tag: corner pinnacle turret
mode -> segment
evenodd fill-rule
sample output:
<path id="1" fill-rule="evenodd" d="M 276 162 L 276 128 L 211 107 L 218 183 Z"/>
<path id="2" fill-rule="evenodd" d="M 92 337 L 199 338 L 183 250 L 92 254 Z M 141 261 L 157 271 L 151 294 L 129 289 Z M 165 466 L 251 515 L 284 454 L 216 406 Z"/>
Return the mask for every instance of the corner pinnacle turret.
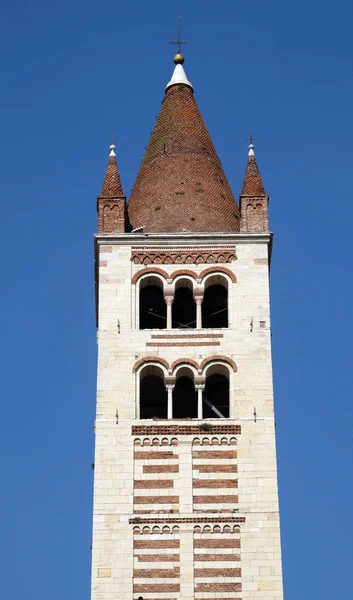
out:
<path id="1" fill-rule="evenodd" d="M 97 199 L 98 225 L 98 232 L 125 232 L 126 197 L 123 191 L 117 164 L 115 151 L 116 147 L 113 142 L 110 146 L 110 153 L 101 192 Z"/>
<path id="2" fill-rule="evenodd" d="M 253 139 L 251 136 L 248 155 L 248 160 L 239 204 L 240 208 L 241 220 L 240 230 L 244 232 L 253 232 L 268 231 L 268 203 L 269 197 L 266 193 L 260 172 L 257 165 L 254 150 Z"/>

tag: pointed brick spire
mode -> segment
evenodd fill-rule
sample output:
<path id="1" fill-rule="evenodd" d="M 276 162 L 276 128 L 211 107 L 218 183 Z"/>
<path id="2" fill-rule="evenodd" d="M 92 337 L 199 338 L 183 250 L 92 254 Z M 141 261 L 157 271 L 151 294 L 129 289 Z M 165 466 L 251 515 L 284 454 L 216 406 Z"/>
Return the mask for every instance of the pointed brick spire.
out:
<path id="1" fill-rule="evenodd" d="M 252 143 L 249 145 L 249 149 L 248 160 L 241 195 L 260 196 L 266 196 L 265 190 L 259 170 L 257 164 L 254 151 L 254 146 Z"/>
<path id="2" fill-rule="evenodd" d="M 260 173 L 257 164 L 254 151 L 254 146 L 252 142 L 252 138 L 249 138 L 251 142 L 249 146 L 248 160 L 242 190 L 240 197 L 240 211 L 241 219 L 240 230 L 243 232 L 261 232 L 268 231 L 268 203 L 269 197 L 266 193 Z"/>
<path id="3" fill-rule="evenodd" d="M 119 173 L 116 159 L 115 148 L 116 148 L 113 143 L 110 147 L 110 153 L 108 163 L 104 180 L 102 188 L 100 195 L 102 197 L 120 197 L 124 195 L 123 192 Z"/>
<path id="4" fill-rule="evenodd" d="M 124 196 L 118 169 L 115 151 L 115 144 L 110 145 L 110 154 L 101 192 L 97 200 L 98 222 L 98 233 L 102 232 L 106 233 L 111 232 L 125 232 L 125 226 L 126 202 L 126 197 Z"/>
<path id="5" fill-rule="evenodd" d="M 212 142 L 193 95 L 193 89 L 182 66 L 184 59 L 179 53 L 174 60 L 176 67 L 173 76 L 166 89 L 166 94 L 128 203 L 129 218 L 133 228 L 144 226 L 144 232 L 176 232 L 180 231 L 209 232 L 226 232 L 239 231 L 239 213 L 237 205 Z"/>

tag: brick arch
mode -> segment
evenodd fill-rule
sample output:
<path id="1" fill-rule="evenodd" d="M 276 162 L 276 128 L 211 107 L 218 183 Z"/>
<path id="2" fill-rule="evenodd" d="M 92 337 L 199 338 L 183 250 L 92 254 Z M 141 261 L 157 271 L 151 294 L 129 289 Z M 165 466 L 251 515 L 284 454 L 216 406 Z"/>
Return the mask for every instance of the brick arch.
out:
<path id="1" fill-rule="evenodd" d="M 232 271 L 227 268 L 222 266 L 217 266 L 219 267 L 210 267 L 202 271 L 198 277 L 202 279 L 207 275 L 211 273 L 217 274 L 218 273 L 222 273 L 228 275 L 232 282 L 236 284 L 237 280 L 236 277 Z"/>
<path id="2" fill-rule="evenodd" d="M 158 363 L 162 365 L 169 371 L 170 369 L 169 362 L 164 359 L 160 357 L 154 356 L 148 356 L 140 359 L 135 363 L 132 369 L 133 374 L 134 373 L 138 370 L 140 366 L 146 363 L 150 363 L 153 362 Z"/>
<path id="3" fill-rule="evenodd" d="M 208 357 L 203 360 L 200 366 L 201 371 L 204 367 L 211 362 L 224 362 L 231 366 L 234 372 L 237 372 L 237 366 L 235 362 L 230 358 L 226 356 L 220 355 L 214 355 L 209 357 Z"/>
<path id="4" fill-rule="evenodd" d="M 166 280 L 170 278 L 170 277 L 166 271 L 157 267 L 148 267 L 146 268 L 136 272 L 132 278 L 131 281 L 132 284 L 136 284 L 136 283 L 141 276 L 148 274 L 158 274 L 165 278 Z"/>
<path id="5" fill-rule="evenodd" d="M 196 272 L 189 270 L 185 269 L 182 269 L 175 271 L 168 277 L 173 280 L 178 276 L 181 275 L 186 275 L 190 276 L 195 279 L 195 280 L 200 278 L 200 277 Z"/>
<path id="6" fill-rule="evenodd" d="M 194 360 L 189 358 L 181 358 L 176 360 L 172 363 L 172 364 L 170 368 L 171 371 L 174 371 L 175 368 L 181 364 L 187 364 L 193 366 L 197 371 L 200 369 L 200 365 Z"/>

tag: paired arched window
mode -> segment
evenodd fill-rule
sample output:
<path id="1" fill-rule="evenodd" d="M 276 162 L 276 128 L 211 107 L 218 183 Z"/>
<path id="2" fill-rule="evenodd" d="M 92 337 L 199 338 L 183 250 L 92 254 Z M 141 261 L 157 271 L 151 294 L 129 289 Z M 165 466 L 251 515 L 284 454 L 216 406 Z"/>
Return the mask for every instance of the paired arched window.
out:
<path id="1" fill-rule="evenodd" d="M 147 419 L 208 419 L 229 418 L 230 414 L 229 401 L 230 396 L 229 371 L 224 365 L 216 364 L 207 369 L 202 383 L 195 384 L 195 373 L 190 367 L 182 367 L 178 369 L 174 377 L 168 379 L 168 384 L 165 383 L 165 373 L 161 367 L 153 365 L 146 365 L 140 372 L 140 419 Z"/>
<path id="2" fill-rule="evenodd" d="M 228 328 L 228 281 L 225 276 L 216 274 L 205 278 L 204 285 L 196 288 L 196 283 L 189 277 L 181 277 L 177 278 L 173 288 L 171 284 L 168 289 L 168 306 L 166 300 L 166 287 L 161 277 L 152 275 L 141 279 L 139 290 L 139 323 L 140 329 L 164 329 L 168 328 L 181 329 L 205 328 L 209 329 Z M 194 293 L 197 293 L 196 301 Z"/>

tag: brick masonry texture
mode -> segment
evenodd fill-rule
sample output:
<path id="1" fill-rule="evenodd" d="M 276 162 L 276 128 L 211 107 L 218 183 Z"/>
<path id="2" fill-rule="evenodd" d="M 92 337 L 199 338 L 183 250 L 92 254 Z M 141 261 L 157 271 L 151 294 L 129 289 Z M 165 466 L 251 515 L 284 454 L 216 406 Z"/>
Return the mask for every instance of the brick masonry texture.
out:
<path id="1" fill-rule="evenodd" d="M 206 554 L 195 553 L 194 556 L 194 561 L 197 562 L 227 562 L 240 561 L 240 556 L 238 553 L 237 555 L 232 553 L 226 554 L 214 554 L 204 553 Z"/>
<path id="2" fill-rule="evenodd" d="M 192 89 L 184 85 L 175 85 L 168 89 L 130 197 L 128 207 L 130 220 L 133 228 L 144 226 L 144 232 L 213 231 L 239 231 L 239 211 L 217 155 L 194 98 Z"/>
<path id="3" fill-rule="evenodd" d="M 134 484 L 135 489 L 152 489 L 173 488 L 175 483 L 171 480 L 136 480 L 135 479 Z"/>
<path id="4" fill-rule="evenodd" d="M 194 504 L 216 504 L 237 503 L 238 501 L 238 496 L 222 495 L 206 495 L 198 496 L 198 495 L 193 497 L 193 500 Z"/>
<path id="5" fill-rule="evenodd" d="M 155 451 L 151 452 L 135 452 L 134 455 L 134 459 L 137 460 L 159 459 L 160 460 L 174 458 L 178 458 L 178 454 L 175 454 L 171 451 Z"/>
<path id="6" fill-rule="evenodd" d="M 197 569 L 197 567 L 194 571 L 194 576 L 197 577 L 241 577 L 241 568 L 209 568 Z"/>
<path id="7" fill-rule="evenodd" d="M 193 454 L 193 458 L 206 459 L 236 459 L 237 455 L 237 452 L 233 450 L 231 451 L 225 450 L 227 451 L 206 450 L 198 451 L 200 450 L 195 451 L 194 449 Z"/>
<path id="8" fill-rule="evenodd" d="M 166 554 L 149 554 L 135 555 L 137 558 L 139 562 L 179 562 L 180 560 L 180 554 L 170 554 L 164 553 Z"/>
<path id="9" fill-rule="evenodd" d="M 176 539 L 171 539 L 167 540 L 134 540 L 134 549 L 157 549 L 180 548 L 180 541 Z"/>
<path id="10" fill-rule="evenodd" d="M 231 583 L 197 583 L 195 586 L 195 592 L 232 592 L 241 591 L 242 587 L 241 583 L 233 582 Z"/>
<path id="11" fill-rule="evenodd" d="M 198 425 L 184 425 L 173 424 L 169 425 L 155 425 L 147 426 L 133 425 L 131 428 L 131 435 L 135 436 L 176 435 L 202 435 L 202 431 Z M 241 426 L 233 424 L 224 424 L 220 425 L 213 425 L 211 435 L 237 435 L 241 434 Z"/>
<path id="12" fill-rule="evenodd" d="M 165 584 L 167 583 L 160 584 L 151 584 L 133 584 L 133 593 L 149 593 L 153 592 L 157 593 L 168 592 L 180 592 L 180 584 Z"/>
<path id="13" fill-rule="evenodd" d="M 226 539 L 194 539 L 194 547 L 197 548 L 240 548 L 240 539 L 230 539 L 224 538 Z"/>
<path id="14" fill-rule="evenodd" d="M 134 569 L 134 578 L 175 578 L 179 577 L 180 573 L 180 567 L 175 567 L 172 569 Z"/>
<path id="15" fill-rule="evenodd" d="M 208 479 L 203 480 L 201 479 L 193 479 L 193 489 L 201 488 L 199 489 L 206 488 L 210 489 L 215 488 L 237 488 L 238 484 L 237 480 L 224 480 L 216 479 L 212 480 Z"/>
<path id="16" fill-rule="evenodd" d="M 199 347 L 206 346 L 220 346 L 220 342 L 216 341 L 210 342 L 212 341 L 201 341 L 196 342 L 187 341 L 183 342 L 147 342 L 146 345 L 148 347 L 187 347 L 194 346 L 192 347 L 199 346 Z"/>
<path id="17" fill-rule="evenodd" d="M 224 465 L 220 464 L 208 465 L 199 465 L 199 464 L 193 466 L 194 470 L 197 470 L 202 473 L 236 473 L 237 471 L 237 466 L 236 464 L 232 465 Z"/>
<path id="18" fill-rule="evenodd" d="M 179 517 L 174 518 L 162 519 L 154 518 L 133 518 L 129 519 L 129 524 L 139 524 L 143 525 L 148 524 L 159 524 L 163 523 L 172 524 L 179 524 L 190 523 L 197 524 L 232 523 L 245 523 L 246 520 L 245 517 L 191 517 L 187 518 Z"/>
<path id="19" fill-rule="evenodd" d="M 218 247 L 209 247 L 205 248 L 201 247 L 171 248 L 163 248 L 154 247 L 153 249 L 143 248 L 132 248 L 131 261 L 135 264 L 199 264 L 210 263 L 214 264 L 221 263 L 229 263 L 236 260 L 236 247 Z"/>
<path id="20" fill-rule="evenodd" d="M 176 504 L 180 501 L 178 496 L 134 496 L 134 504 Z"/>
<path id="21" fill-rule="evenodd" d="M 144 465 L 143 468 L 143 473 L 178 473 L 179 471 L 179 465 Z M 159 459 L 159 453 L 153 457 Z"/>

